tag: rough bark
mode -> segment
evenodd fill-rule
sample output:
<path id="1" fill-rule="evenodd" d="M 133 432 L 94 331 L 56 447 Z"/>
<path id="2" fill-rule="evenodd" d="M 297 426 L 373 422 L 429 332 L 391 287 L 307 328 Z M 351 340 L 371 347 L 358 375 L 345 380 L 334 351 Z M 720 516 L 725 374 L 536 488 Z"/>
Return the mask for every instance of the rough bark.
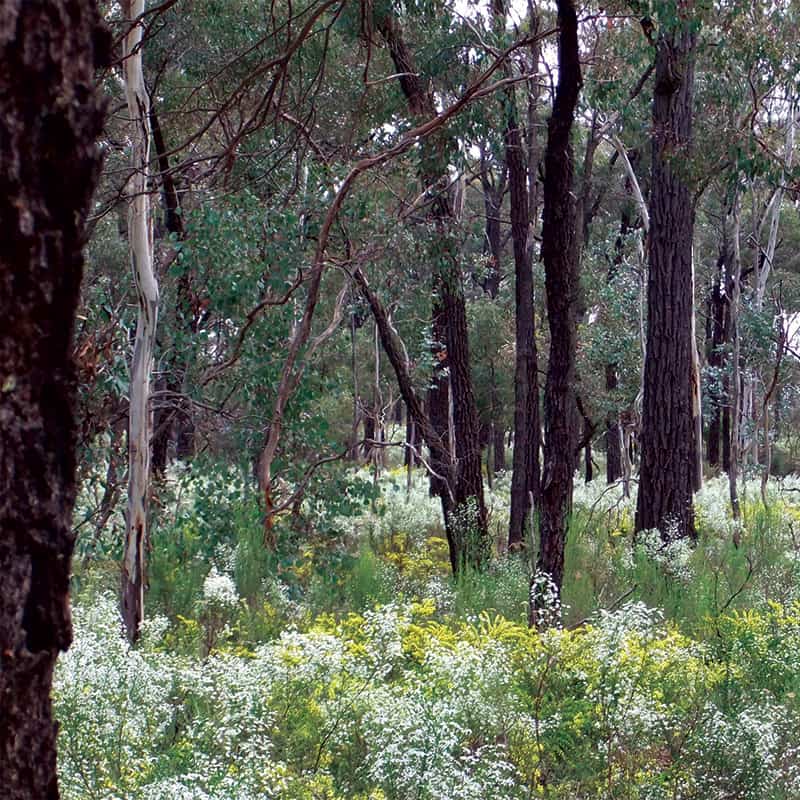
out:
<path id="1" fill-rule="evenodd" d="M 102 129 L 104 104 L 95 91 L 94 70 L 108 61 L 109 38 L 93 2 L 86 0 L 5 0 L 0 5 L 0 232 L 0 514 L 0 771 L 3 797 L 9 800 L 56 800 L 59 796 L 56 772 L 56 725 L 52 717 L 50 693 L 55 658 L 72 642 L 68 584 L 73 543 L 71 521 L 75 492 L 74 366 L 71 358 L 73 329 L 83 264 L 84 223 L 101 161 L 95 142 Z"/>
<path id="2" fill-rule="evenodd" d="M 364 440 L 362 444 L 362 453 L 363 457 L 368 463 L 371 458 L 374 444 L 376 440 L 376 419 L 371 409 L 364 417 Z"/>
<path id="3" fill-rule="evenodd" d="M 460 559 L 458 569 L 465 565 L 480 567 L 485 564 L 491 554 L 491 545 L 489 540 L 487 514 L 484 499 L 481 460 L 480 429 L 470 369 L 466 307 L 458 264 L 453 253 L 446 274 L 441 276 L 437 294 L 442 300 L 447 333 L 447 365 L 449 369 L 449 389 L 452 400 L 448 413 L 452 412 L 452 453 L 455 465 L 454 507 L 445 519 L 448 535 L 455 540 Z"/>
<path id="4" fill-rule="evenodd" d="M 548 576 L 556 591 L 560 592 L 563 580 L 564 555 L 573 484 L 573 473 L 579 430 L 575 393 L 576 332 L 579 297 L 579 259 L 576 236 L 576 208 L 573 191 L 574 156 L 570 140 L 581 82 L 576 8 L 573 0 L 558 0 L 559 34 L 558 53 L 559 75 L 553 110 L 548 126 L 543 199 L 542 259 L 544 263 L 548 319 L 551 343 L 544 398 L 545 428 L 544 464 L 540 503 L 540 544 L 538 571 Z M 531 596 L 531 621 L 536 623 L 537 597 Z"/>
<path id="5" fill-rule="evenodd" d="M 493 453 L 493 469 L 496 474 L 505 471 L 507 467 L 506 463 L 505 444 L 505 430 L 499 426 L 495 426 L 493 433 L 493 443 L 492 447 Z"/>
<path id="6" fill-rule="evenodd" d="M 153 241 L 148 182 L 150 155 L 150 126 L 149 103 L 142 70 L 142 49 L 144 0 L 128 0 L 122 5 L 131 28 L 123 40 L 124 70 L 126 97 L 131 122 L 132 160 L 133 173 L 128 185 L 129 201 L 128 224 L 129 245 L 133 274 L 138 300 L 138 318 L 130 378 L 129 453 L 129 477 L 125 543 L 123 555 L 121 600 L 123 620 L 130 641 L 136 640 L 144 612 L 145 568 L 149 496 L 152 423 L 152 410 L 150 406 L 151 378 L 158 312 L 158 285 L 153 266 Z"/>
<path id="7" fill-rule="evenodd" d="M 647 293 L 648 318 L 642 424 L 641 465 L 636 520 L 636 530 L 658 528 L 665 538 L 694 536 L 693 497 L 694 447 L 692 379 L 693 337 L 692 247 L 694 212 L 690 191 L 681 173 L 687 159 L 691 141 L 694 70 L 693 61 L 694 37 L 687 27 L 660 34 L 657 47 L 653 116 L 652 179 L 650 198 L 650 233 L 648 239 L 649 271 Z"/>
<path id="8" fill-rule="evenodd" d="M 528 238 L 531 220 L 527 181 L 527 161 L 513 105 L 513 97 L 509 97 L 508 121 L 505 136 L 505 156 L 509 174 L 511 226 L 515 268 L 515 338 L 516 344 L 514 429 L 515 433 L 508 546 L 510 550 L 524 548 L 527 540 L 526 531 L 530 517 L 531 501 L 538 502 L 540 475 L 539 453 L 540 434 L 538 371 L 538 354 L 536 345 L 533 270 Z"/>

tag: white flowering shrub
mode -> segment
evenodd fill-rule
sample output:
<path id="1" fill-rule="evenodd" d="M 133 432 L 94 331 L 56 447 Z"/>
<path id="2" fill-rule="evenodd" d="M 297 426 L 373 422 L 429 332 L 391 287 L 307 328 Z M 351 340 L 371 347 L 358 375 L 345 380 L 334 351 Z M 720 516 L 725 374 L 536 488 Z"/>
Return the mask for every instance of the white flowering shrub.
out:
<path id="1" fill-rule="evenodd" d="M 119 797 L 158 774 L 166 746 L 175 724 L 175 711 L 172 701 L 175 676 L 172 659 L 165 654 L 155 663 L 136 650 L 131 650 L 123 634 L 116 599 L 108 595 L 99 595 L 89 604 L 77 606 L 74 613 L 75 639 L 69 651 L 59 660 L 56 676 L 56 710 L 62 726 L 59 742 L 62 787 L 66 797 Z"/>
<path id="2" fill-rule="evenodd" d="M 428 480 L 423 470 L 413 470 L 411 485 L 407 487 L 405 470 L 393 469 L 384 473 L 378 482 L 379 496 L 376 502 L 361 515 L 337 518 L 332 524 L 354 538 L 367 538 L 381 544 L 400 534 L 416 542 L 423 541 L 427 535 L 441 532 L 443 527 L 440 500 L 436 497 L 430 497 Z M 369 477 L 365 471 L 364 478 Z"/>
<path id="3" fill-rule="evenodd" d="M 796 797 L 800 788 L 800 772 L 796 765 L 798 746 L 796 731 L 790 728 L 798 723 L 781 707 L 762 702 L 754 697 L 755 703 L 734 715 L 726 716 L 713 707 L 708 707 L 702 723 L 693 735 L 693 748 L 692 757 L 694 790 L 702 796 L 714 800 L 733 797 L 749 800 L 776 797 Z"/>
<path id="4" fill-rule="evenodd" d="M 636 538 L 636 544 L 650 561 L 660 566 L 664 574 L 684 583 L 689 583 L 693 577 L 691 562 L 694 551 L 692 540 L 684 538 L 672 538 L 668 536 L 665 540 L 659 530 L 655 529 L 641 531 Z"/>
<path id="5" fill-rule="evenodd" d="M 520 783 L 503 747 L 470 742 L 474 732 L 460 722 L 460 704 L 451 702 L 446 692 L 431 692 L 420 680 L 408 684 L 381 688 L 371 695 L 369 707 L 362 720 L 363 730 L 370 743 L 363 769 L 369 782 L 379 787 L 389 800 L 449 800 L 454 797 L 469 800 L 508 800 L 522 796 Z"/>
<path id="6" fill-rule="evenodd" d="M 237 606 L 239 597 L 234 580 L 228 575 L 218 572 L 217 567 L 213 565 L 203 584 L 201 606 L 207 608 L 226 609 Z"/>
<path id="7" fill-rule="evenodd" d="M 403 472 L 385 472 L 374 505 L 360 513 L 309 507 L 310 529 L 286 534 L 275 553 L 265 550 L 259 506 L 235 474 L 206 477 L 176 471 L 167 478 L 173 494 L 152 542 L 150 616 L 134 650 L 124 640 L 114 597 L 103 593 L 110 571 L 96 562 L 80 574 L 73 647 L 59 662 L 53 691 L 60 731 L 61 783 L 65 800 L 165 800 L 169 798 L 209 800 L 516 800 L 520 798 L 646 800 L 797 800 L 800 796 L 800 494 L 796 479 L 769 482 L 766 507 L 755 482 L 743 487 L 742 520 L 731 521 L 725 476 L 709 480 L 696 500 L 698 539 L 694 544 L 652 530 L 633 535 L 636 496 L 625 498 L 621 485 L 577 482 L 567 544 L 566 585 L 560 598 L 545 574 L 531 581 L 529 560 L 501 552 L 507 522 L 508 476 L 500 476 L 486 498 L 498 550 L 485 570 L 451 576 L 438 499 L 429 497 L 425 474 L 416 470 L 408 493 Z M 526 625 L 531 591 L 541 631 Z"/>
<path id="8" fill-rule="evenodd" d="M 59 745 L 62 792 L 66 800 L 83 798 L 157 800 L 171 798 L 317 800 L 513 800 L 546 794 L 556 800 L 580 798 L 712 798 L 797 798 L 800 791 L 800 717 L 796 694 L 800 686 L 800 606 L 778 606 L 718 617 L 714 634 L 705 642 L 692 639 L 664 620 L 664 615 L 635 600 L 577 629 L 552 628 L 540 633 L 521 622 L 485 613 L 470 621 L 442 617 L 433 599 L 413 604 L 393 604 L 338 618 L 326 614 L 250 649 L 233 643 L 204 657 L 171 655 L 167 650 L 174 625 L 159 617 L 146 624 L 140 644 L 129 649 L 122 632 L 114 599 L 103 594 L 84 597 L 75 610 L 75 644 L 58 664 L 54 693 L 56 713 L 61 725 Z M 234 602 L 230 586 L 209 596 Z"/>

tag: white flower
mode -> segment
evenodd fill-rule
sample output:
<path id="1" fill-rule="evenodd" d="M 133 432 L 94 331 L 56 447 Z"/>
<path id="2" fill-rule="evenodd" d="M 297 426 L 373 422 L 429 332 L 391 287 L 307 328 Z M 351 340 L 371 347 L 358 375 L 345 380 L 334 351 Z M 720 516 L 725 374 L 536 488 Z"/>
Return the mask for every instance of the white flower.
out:
<path id="1" fill-rule="evenodd" d="M 228 575 L 218 572 L 216 567 L 212 567 L 203 584 L 203 605 L 220 608 L 231 608 L 236 606 L 240 599 L 233 579 Z"/>

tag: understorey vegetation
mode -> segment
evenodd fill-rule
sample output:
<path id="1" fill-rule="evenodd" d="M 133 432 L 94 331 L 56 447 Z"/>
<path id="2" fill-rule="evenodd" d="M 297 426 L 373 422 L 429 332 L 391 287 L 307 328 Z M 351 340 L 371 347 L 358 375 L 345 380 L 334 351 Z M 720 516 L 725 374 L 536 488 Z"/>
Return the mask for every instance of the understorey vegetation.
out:
<path id="1" fill-rule="evenodd" d="M 800 796 L 800 514 L 797 479 L 772 480 L 765 508 L 756 483 L 744 492 L 741 521 L 730 516 L 724 479 L 709 481 L 697 499 L 698 541 L 664 544 L 657 531 L 633 534 L 636 498 L 624 498 L 621 486 L 577 485 L 562 600 L 545 632 L 527 626 L 530 560 L 514 554 L 495 558 L 489 569 L 452 576 L 441 515 L 421 470 L 408 483 L 403 468 L 394 468 L 373 488 L 369 473 L 345 474 L 347 507 L 308 506 L 300 532 L 286 513 L 277 525 L 275 550 L 265 555 L 256 494 L 243 476 L 170 470 L 151 552 L 150 615 L 135 649 L 127 642 L 118 606 L 115 541 L 78 541 L 86 565 L 75 572 L 75 642 L 59 663 L 55 684 L 62 791 L 65 798 L 254 798 L 362 800 L 561 798 L 794 798 Z M 499 539 L 507 521 L 509 481 L 501 475 L 487 501 L 490 528 Z"/>

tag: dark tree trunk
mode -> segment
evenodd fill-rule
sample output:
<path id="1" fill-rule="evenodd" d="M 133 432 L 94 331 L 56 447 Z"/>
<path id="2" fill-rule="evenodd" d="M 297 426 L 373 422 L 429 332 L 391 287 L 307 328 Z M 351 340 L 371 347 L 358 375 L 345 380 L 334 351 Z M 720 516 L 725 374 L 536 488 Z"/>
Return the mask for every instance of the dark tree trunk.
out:
<path id="1" fill-rule="evenodd" d="M 154 148 L 156 153 L 162 192 L 162 199 L 164 207 L 164 222 L 167 231 L 180 239 L 184 237 L 184 227 L 179 198 L 174 178 L 170 170 L 169 158 L 167 154 L 167 149 L 155 106 L 151 97 L 150 119 Z"/>
<path id="2" fill-rule="evenodd" d="M 491 550 L 483 488 L 479 421 L 471 378 L 466 307 L 459 263 L 451 231 L 453 208 L 445 191 L 435 189 L 447 178 L 447 142 L 441 135 L 425 140 L 422 144 L 420 176 L 422 182 L 434 195 L 429 217 L 435 234 L 431 254 L 433 273 L 432 335 L 435 357 L 439 365 L 433 377 L 433 387 L 429 393 L 429 420 L 440 441 L 444 442 L 449 428 L 451 399 L 453 414 L 453 440 L 450 450 L 438 447 L 431 454 L 431 464 L 437 475 L 451 475 L 451 485 L 446 488 L 441 480 L 434 478 L 430 488 L 442 498 L 443 514 L 455 571 L 467 563 L 479 567 L 487 560 Z M 434 98 L 427 83 L 416 70 L 413 57 L 395 20 L 388 15 L 378 20 L 377 26 L 388 46 L 411 117 L 430 118 L 437 114 Z M 439 463 L 439 457 L 447 457 L 447 463 Z"/>
<path id="3" fill-rule="evenodd" d="M 692 384 L 692 324 L 693 306 L 692 283 L 692 246 L 694 215 L 691 192 L 680 174 L 688 159 L 692 131 L 693 61 L 694 35 L 685 27 L 661 34 L 658 41 L 653 111 L 652 180 L 649 206 L 651 223 L 649 238 L 648 321 L 641 445 L 641 465 L 636 520 L 636 530 L 658 528 L 665 538 L 694 536 L 693 502 L 694 442 Z"/>
<path id="4" fill-rule="evenodd" d="M 452 393 L 453 424 L 455 463 L 454 507 L 450 516 L 445 518 L 448 536 L 455 540 L 455 548 L 460 557 L 459 569 L 466 564 L 476 567 L 482 566 L 490 558 L 491 548 L 488 533 L 488 522 L 484 496 L 481 462 L 480 429 L 470 370 L 466 308 L 458 263 L 454 254 L 450 254 L 447 274 L 440 276 L 438 295 L 442 298 L 447 330 L 447 366 L 449 370 L 449 388 Z M 448 504 L 443 502 L 443 510 L 448 513 Z M 448 256 L 444 256 L 442 261 L 448 260 Z"/>
<path id="5" fill-rule="evenodd" d="M 593 479 L 592 439 L 593 439 L 597 426 L 588 414 L 580 395 L 576 395 L 576 405 L 582 421 L 582 427 L 581 438 L 577 449 L 579 453 L 582 449 L 584 456 L 585 483 L 590 483 Z M 578 462 L 576 468 L 580 467 Z"/>
<path id="6" fill-rule="evenodd" d="M 606 417 L 606 431 L 605 435 L 606 455 L 606 478 L 608 485 L 621 479 L 623 475 L 622 450 L 622 434 L 620 423 L 619 408 L 611 408 Z M 613 281 L 624 259 L 625 247 L 625 240 L 631 228 L 631 213 L 627 202 L 622 208 L 619 233 L 615 243 L 615 256 L 608 270 L 607 280 L 609 284 Z M 607 363 L 605 367 L 605 388 L 611 397 L 618 387 L 618 367 L 616 363 Z"/>
<path id="7" fill-rule="evenodd" d="M 406 404 L 406 443 L 410 446 L 405 448 L 404 466 L 415 467 L 418 462 L 418 458 L 420 442 L 419 430 L 410 411 Z"/>
<path id="8" fill-rule="evenodd" d="M 498 473 L 506 470 L 505 441 L 505 431 L 502 427 L 497 426 L 494 431 L 493 454 L 493 464 L 494 472 Z"/>
<path id="9" fill-rule="evenodd" d="M 592 449 L 591 440 L 589 440 L 585 446 L 584 451 L 585 481 L 588 485 L 594 478 L 593 470 Z"/>
<path id="10" fill-rule="evenodd" d="M 364 418 L 364 437 L 362 453 L 365 460 L 370 460 L 376 439 L 376 423 L 374 414 L 370 410 Z"/>
<path id="11" fill-rule="evenodd" d="M 722 469 L 727 474 L 729 473 L 731 464 L 731 425 L 730 402 L 731 392 L 730 377 L 726 375 L 723 379 L 723 392 L 726 399 L 725 405 L 722 411 Z"/>
<path id="12" fill-rule="evenodd" d="M 501 179 L 499 185 L 494 185 L 487 174 L 489 168 L 487 166 L 481 178 L 486 218 L 484 252 L 488 260 L 488 267 L 481 283 L 483 290 L 493 299 L 497 298 L 502 277 L 501 268 L 502 244 L 501 213 L 506 180 L 505 174 Z"/>
<path id="13" fill-rule="evenodd" d="M 606 419 L 605 445 L 606 449 L 606 478 L 608 485 L 621 479 L 623 472 L 622 466 L 621 435 L 619 416 L 618 412 L 612 410 L 608 412 Z M 617 369 L 616 364 L 608 363 L 605 369 L 605 387 L 607 392 L 612 393 L 617 389 L 618 383 Z"/>
<path id="14" fill-rule="evenodd" d="M 55 800 L 59 796 L 56 773 L 56 725 L 52 717 L 50 692 L 55 659 L 71 642 L 69 579 L 73 540 L 71 522 L 75 491 L 74 369 L 70 353 L 83 263 L 84 223 L 101 161 L 95 142 L 102 129 L 104 105 L 95 91 L 94 68 L 106 63 L 110 41 L 93 1 L 85 0 L 4 0 L 0 5 L 0 98 L 0 343 L 0 642 L 0 779 L 5 800 Z"/>
<path id="15" fill-rule="evenodd" d="M 167 377 L 163 374 L 154 380 L 153 386 L 155 398 L 153 416 L 153 434 L 151 442 L 151 466 L 155 477 L 163 477 L 169 458 L 169 449 L 174 420 L 174 413 L 168 396 L 170 392 L 172 381 L 168 381 Z"/>
<path id="16" fill-rule="evenodd" d="M 446 471 L 438 475 L 441 492 L 441 499 L 448 538 L 451 567 L 455 575 L 466 562 L 481 566 L 483 553 L 481 549 L 471 550 L 469 541 L 465 542 L 458 536 L 458 527 L 454 526 L 452 516 L 456 508 L 456 496 L 453 488 L 457 485 L 456 465 L 450 458 L 448 443 L 433 426 L 431 420 L 413 386 L 406 361 L 394 334 L 385 309 L 377 296 L 371 289 L 361 270 L 357 268 L 353 276 L 372 311 L 376 323 L 383 348 L 395 372 L 402 397 L 422 440 L 429 447 L 431 468 L 434 464 L 441 465 Z"/>
<path id="17" fill-rule="evenodd" d="M 544 398 L 545 428 L 544 465 L 540 504 L 540 546 L 538 570 L 548 576 L 559 593 L 563 582 L 564 554 L 573 485 L 573 474 L 579 431 L 575 389 L 576 332 L 579 297 L 579 257 L 576 238 L 576 208 L 573 191 L 574 157 L 570 139 L 581 82 L 576 9 L 573 0 L 558 0 L 559 35 L 558 57 L 559 75 L 552 115 L 549 121 L 545 165 L 542 247 L 550 340 L 550 351 Z M 541 598 L 531 594 L 531 622 L 539 624 L 536 613 Z"/>
<path id="18" fill-rule="evenodd" d="M 529 208 L 527 162 L 513 104 L 513 96 L 508 96 L 509 113 L 505 139 L 505 155 L 509 174 L 511 225 L 515 267 L 515 335 L 516 345 L 514 429 L 515 433 L 508 546 L 510 550 L 525 548 L 532 500 L 538 502 L 540 476 L 539 453 L 540 437 L 538 370 L 538 358 L 535 335 L 535 322 L 533 272 L 528 237 L 531 216 Z"/>
<path id="19" fill-rule="evenodd" d="M 707 363 L 714 371 L 716 380 L 724 367 L 724 348 L 726 343 L 725 324 L 727 300 L 722 290 L 722 284 L 726 259 L 725 245 L 723 243 L 723 251 L 718 261 L 717 270 L 707 303 Z M 707 441 L 707 450 L 709 465 L 715 467 L 720 466 L 720 449 L 722 430 L 722 413 L 725 400 L 722 392 L 715 387 L 710 393 L 711 416 L 708 428 Z"/>
<path id="20" fill-rule="evenodd" d="M 154 405 L 151 467 L 155 476 L 163 476 L 169 459 L 170 444 L 175 441 L 175 456 L 180 459 L 193 457 L 195 447 L 195 427 L 192 403 L 183 396 L 186 370 L 185 356 L 178 350 L 178 342 L 173 341 L 171 351 L 168 355 L 165 375 L 157 381 L 156 391 L 166 391 Z M 184 238 L 185 232 L 177 188 L 170 167 L 167 148 L 153 99 L 151 97 L 150 120 L 152 136 L 160 177 L 165 230 L 178 242 Z M 177 281 L 176 331 L 183 330 L 189 339 L 196 333 L 197 321 L 192 307 L 190 277 L 184 272 Z"/>
<path id="21" fill-rule="evenodd" d="M 580 188 L 576 203 L 576 247 L 579 253 L 587 246 L 592 221 L 600 205 L 599 201 L 593 204 L 592 199 L 594 184 L 594 159 L 602 138 L 598 135 L 598 126 L 597 111 L 592 116 L 591 124 L 588 131 L 581 173 Z M 580 314 L 585 313 L 585 308 L 580 308 Z"/>
<path id="22" fill-rule="evenodd" d="M 709 294 L 707 319 L 708 345 L 707 362 L 721 378 L 720 384 L 711 394 L 711 418 L 708 431 L 708 453 L 709 465 L 717 467 L 722 466 L 723 471 L 727 473 L 730 467 L 730 384 L 727 346 L 729 345 L 731 328 L 729 310 L 729 300 L 733 287 L 729 284 L 727 276 L 730 271 L 733 257 L 733 249 L 730 239 L 729 221 L 727 215 L 723 221 L 721 248 L 714 283 Z"/>
<path id="23" fill-rule="evenodd" d="M 722 422 L 722 415 L 720 406 L 712 400 L 713 405 L 711 411 L 711 418 L 708 425 L 707 442 L 707 454 L 709 466 L 714 467 L 718 467 L 720 463 L 720 449 Z"/>

